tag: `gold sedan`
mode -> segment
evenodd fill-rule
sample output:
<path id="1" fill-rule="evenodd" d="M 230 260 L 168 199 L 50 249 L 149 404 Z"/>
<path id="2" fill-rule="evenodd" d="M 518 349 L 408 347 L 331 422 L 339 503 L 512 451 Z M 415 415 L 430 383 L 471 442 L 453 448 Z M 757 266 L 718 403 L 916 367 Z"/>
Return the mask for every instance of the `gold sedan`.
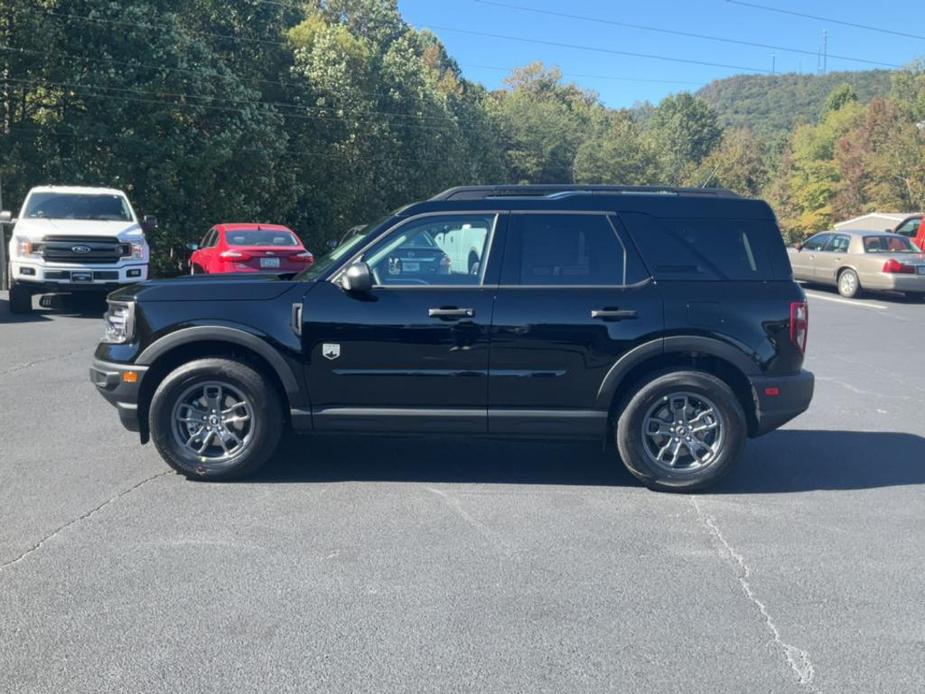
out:
<path id="1" fill-rule="evenodd" d="M 804 242 L 787 248 L 795 280 L 836 286 L 841 295 L 848 298 L 856 297 L 863 290 L 903 292 L 908 298 L 917 299 L 925 298 L 925 255 L 909 238 L 893 233 L 858 231 L 826 231 L 813 236 Z"/>

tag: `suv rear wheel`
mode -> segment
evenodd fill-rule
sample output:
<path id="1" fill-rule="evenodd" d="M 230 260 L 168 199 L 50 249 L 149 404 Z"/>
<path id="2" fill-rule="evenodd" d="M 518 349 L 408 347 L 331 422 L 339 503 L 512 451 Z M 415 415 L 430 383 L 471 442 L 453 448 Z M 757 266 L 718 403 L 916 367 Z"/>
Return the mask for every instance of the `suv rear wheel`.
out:
<path id="1" fill-rule="evenodd" d="M 692 491 L 702 489 L 714 483 L 731 468 L 741 455 L 746 439 L 747 423 L 742 407 L 734 393 L 726 383 L 711 374 L 695 371 L 676 371 L 657 376 L 637 388 L 619 417 L 616 433 L 616 442 L 621 458 L 629 471 L 649 488 L 665 491 Z"/>
<path id="2" fill-rule="evenodd" d="M 150 415 L 151 436 L 160 454 L 171 467 L 189 478 L 200 479 L 225 480 L 243 477 L 254 472 L 271 457 L 277 446 L 282 433 L 283 417 L 278 395 L 260 374 L 248 365 L 228 359 L 212 358 L 193 361 L 178 368 L 169 374 L 158 387 L 151 402 Z"/>

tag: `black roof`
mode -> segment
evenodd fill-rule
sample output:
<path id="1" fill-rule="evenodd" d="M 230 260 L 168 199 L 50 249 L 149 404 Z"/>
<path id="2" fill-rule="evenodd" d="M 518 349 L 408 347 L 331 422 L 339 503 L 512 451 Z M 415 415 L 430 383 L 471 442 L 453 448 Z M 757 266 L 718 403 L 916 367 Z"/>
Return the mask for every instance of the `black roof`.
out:
<path id="1" fill-rule="evenodd" d="M 761 200 L 741 197 L 731 192 L 719 189 L 664 188 L 657 187 L 562 185 L 543 184 L 526 186 L 503 185 L 495 186 L 468 186 L 452 188 L 428 200 L 412 203 L 396 211 L 396 215 L 403 216 L 446 211 L 484 211 L 494 209 L 516 210 L 585 211 L 604 211 L 620 213 L 642 213 L 667 218 L 710 218 L 774 220 L 774 215 L 767 203 Z"/>
<path id="2" fill-rule="evenodd" d="M 683 196 L 737 198 L 737 194 L 729 190 L 718 188 L 694 188 L 659 186 L 637 186 L 594 184 L 531 184 L 529 185 L 491 185 L 459 186 L 448 189 L 432 197 L 431 200 L 474 200 L 498 197 L 541 197 L 575 195 L 613 195 L 617 194 Z"/>

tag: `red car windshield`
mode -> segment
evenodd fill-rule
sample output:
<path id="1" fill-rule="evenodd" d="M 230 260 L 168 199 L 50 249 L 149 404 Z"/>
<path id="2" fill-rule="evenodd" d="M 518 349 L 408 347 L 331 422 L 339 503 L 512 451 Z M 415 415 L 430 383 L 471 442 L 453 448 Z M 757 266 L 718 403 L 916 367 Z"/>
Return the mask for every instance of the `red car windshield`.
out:
<path id="1" fill-rule="evenodd" d="M 248 247 L 293 247 L 301 245 L 292 232 L 284 231 L 262 230 L 247 230 L 245 231 L 231 231 L 226 233 L 226 240 L 229 246 Z"/>

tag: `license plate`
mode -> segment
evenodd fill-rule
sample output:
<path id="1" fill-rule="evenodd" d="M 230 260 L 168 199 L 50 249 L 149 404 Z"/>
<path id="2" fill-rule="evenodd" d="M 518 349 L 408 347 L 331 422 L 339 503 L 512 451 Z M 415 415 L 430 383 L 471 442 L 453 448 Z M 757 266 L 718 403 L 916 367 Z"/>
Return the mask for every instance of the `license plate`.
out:
<path id="1" fill-rule="evenodd" d="M 415 273 L 420 272 L 420 262 L 412 262 L 404 261 L 402 264 L 402 271 L 409 273 Z"/>
<path id="2" fill-rule="evenodd" d="M 77 283 L 92 282 L 92 272 L 71 272 L 71 281 Z"/>
<path id="3" fill-rule="evenodd" d="M 277 257 L 272 257 L 268 258 L 260 258 L 260 268 L 278 268 L 280 265 L 280 259 Z"/>
<path id="4" fill-rule="evenodd" d="M 917 274 L 920 275 L 925 275 L 925 265 L 921 265 L 917 266 Z"/>

